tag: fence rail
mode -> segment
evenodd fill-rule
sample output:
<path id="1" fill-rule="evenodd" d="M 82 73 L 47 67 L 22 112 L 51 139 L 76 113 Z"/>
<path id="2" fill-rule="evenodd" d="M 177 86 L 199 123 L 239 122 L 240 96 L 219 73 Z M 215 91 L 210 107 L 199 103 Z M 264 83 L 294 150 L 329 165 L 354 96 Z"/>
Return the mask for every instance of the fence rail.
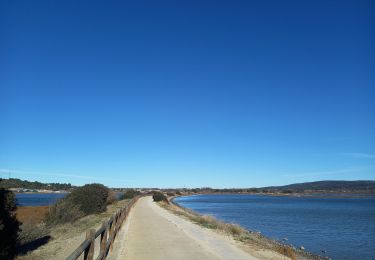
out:
<path id="1" fill-rule="evenodd" d="M 137 201 L 141 196 L 138 196 L 134 198 L 124 207 L 111 216 L 109 220 L 103 222 L 101 227 L 95 232 L 95 229 L 91 229 L 86 232 L 86 238 L 65 260 L 76 260 L 83 254 L 83 259 L 88 260 L 94 260 L 95 242 L 96 238 L 100 236 L 100 247 L 98 257 L 97 255 L 96 260 L 100 260 L 105 259 L 111 249 L 112 251 L 113 243 L 120 228 L 123 222 L 127 217 L 131 209 Z"/>

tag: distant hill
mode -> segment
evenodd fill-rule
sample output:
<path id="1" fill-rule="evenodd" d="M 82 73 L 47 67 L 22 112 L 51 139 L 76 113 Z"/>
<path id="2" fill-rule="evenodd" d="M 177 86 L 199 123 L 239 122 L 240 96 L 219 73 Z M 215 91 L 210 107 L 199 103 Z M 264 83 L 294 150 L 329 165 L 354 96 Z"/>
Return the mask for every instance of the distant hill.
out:
<path id="1" fill-rule="evenodd" d="M 273 191 L 296 192 L 319 192 L 323 191 L 334 192 L 368 192 L 375 193 L 375 181 L 366 180 L 350 181 L 332 181 L 329 180 L 325 181 L 321 181 L 301 183 L 292 184 L 281 186 L 272 186 L 260 188 L 260 189 L 265 190 Z"/>
<path id="2" fill-rule="evenodd" d="M 302 183 L 298 183 L 281 186 L 270 186 L 258 188 L 228 188 L 220 189 L 207 187 L 187 189 L 162 189 L 163 192 L 172 192 L 176 193 L 178 191 L 181 193 L 193 193 L 197 194 L 202 193 L 202 194 L 219 193 L 243 193 L 248 194 L 261 193 L 278 194 L 282 193 L 286 194 L 299 193 L 317 193 L 346 194 L 344 193 L 353 194 L 375 194 L 375 181 L 371 180 L 343 181 L 338 181 L 327 180 L 323 181 L 309 182 Z"/>
<path id="3" fill-rule="evenodd" d="M 0 188 L 19 188 L 35 190 L 38 189 L 55 190 L 53 191 L 62 190 L 66 190 L 66 191 L 71 189 L 75 187 L 70 184 L 71 183 L 43 183 L 35 181 L 33 182 L 22 180 L 16 178 L 12 178 L 8 179 L 0 179 Z"/>

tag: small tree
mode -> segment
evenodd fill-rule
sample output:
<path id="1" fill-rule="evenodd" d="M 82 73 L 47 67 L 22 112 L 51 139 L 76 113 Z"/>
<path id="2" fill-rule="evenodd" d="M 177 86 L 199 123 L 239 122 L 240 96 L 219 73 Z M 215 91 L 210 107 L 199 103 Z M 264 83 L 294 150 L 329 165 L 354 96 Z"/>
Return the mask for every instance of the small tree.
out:
<path id="1" fill-rule="evenodd" d="M 109 189 L 101 184 L 88 184 L 74 190 L 69 196 L 72 201 L 79 206 L 84 213 L 86 215 L 103 212 L 106 210 L 107 203 L 107 199 L 109 194 Z"/>
<path id="2" fill-rule="evenodd" d="M 108 198 L 110 191 L 108 188 L 103 185 L 99 184 L 87 184 L 72 191 L 69 195 L 62 199 L 56 204 L 50 207 L 50 210 L 47 216 L 46 221 L 48 225 L 72 222 L 84 216 L 97 213 L 104 212 L 108 203 Z"/>
<path id="3" fill-rule="evenodd" d="M 166 197 L 163 193 L 159 192 L 154 192 L 153 195 L 153 200 L 156 202 L 162 201 L 166 201 L 166 202 L 168 201 Z"/>
<path id="4" fill-rule="evenodd" d="M 0 189 L 0 259 L 13 259 L 16 253 L 16 248 L 18 244 L 18 240 L 19 226 L 20 224 L 16 218 L 15 214 L 16 208 L 16 199 L 14 193 L 8 190 L 4 189 Z"/>

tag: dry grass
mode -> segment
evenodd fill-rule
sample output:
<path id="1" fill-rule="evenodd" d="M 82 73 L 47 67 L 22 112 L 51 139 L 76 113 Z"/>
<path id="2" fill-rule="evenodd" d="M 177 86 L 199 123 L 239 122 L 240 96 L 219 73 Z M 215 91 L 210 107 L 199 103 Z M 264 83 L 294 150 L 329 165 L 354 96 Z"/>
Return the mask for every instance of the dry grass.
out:
<path id="1" fill-rule="evenodd" d="M 277 251 L 278 252 L 283 255 L 287 256 L 288 257 L 292 260 L 297 260 L 296 252 L 293 249 L 293 248 L 287 245 L 280 245 L 276 247 Z"/>
<path id="2" fill-rule="evenodd" d="M 31 248 L 35 241 L 37 241 L 45 237 L 49 236 L 50 231 L 43 223 L 46 217 L 49 207 L 47 206 L 26 206 L 22 207 L 18 207 L 16 213 L 16 217 L 21 223 L 19 237 L 18 236 L 19 243 L 19 247 L 16 251 L 20 251 L 23 253 Z"/>
<path id="3" fill-rule="evenodd" d="M 219 230 L 236 237 L 243 235 L 247 235 L 249 232 L 238 225 L 234 224 L 226 223 L 219 221 L 213 217 L 208 215 L 204 215 L 200 216 L 200 215 L 193 214 L 189 212 L 186 216 L 192 220 L 194 222 L 205 227 Z"/>
<path id="4" fill-rule="evenodd" d="M 22 223 L 28 225 L 35 225 L 39 224 L 44 221 L 49 208 L 48 206 L 23 206 L 17 208 L 16 215 L 17 219 Z"/>
<path id="5" fill-rule="evenodd" d="M 225 233 L 236 237 L 237 238 L 245 236 L 250 234 L 249 231 L 236 224 L 225 223 L 218 220 L 211 216 L 207 215 L 200 215 L 188 209 L 182 208 L 177 206 L 172 203 L 168 204 L 164 202 L 160 202 L 160 205 L 165 208 L 177 215 L 183 216 L 193 222 L 207 228 L 214 229 L 221 231 Z"/>
<path id="6" fill-rule="evenodd" d="M 252 232 L 236 224 L 225 223 L 218 220 L 211 216 L 204 215 L 200 215 L 196 213 L 189 209 L 183 208 L 172 203 L 158 202 L 162 207 L 170 211 L 176 215 L 182 216 L 186 219 L 204 227 L 215 230 L 221 233 L 223 233 L 232 237 L 236 240 L 242 242 L 246 247 L 246 245 L 256 249 L 257 250 L 261 250 L 265 249 L 287 257 L 292 260 L 301 259 L 320 259 L 319 257 L 302 252 L 296 249 L 289 245 L 283 244 L 277 241 L 269 239 L 260 234 L 261 233 Z"/>

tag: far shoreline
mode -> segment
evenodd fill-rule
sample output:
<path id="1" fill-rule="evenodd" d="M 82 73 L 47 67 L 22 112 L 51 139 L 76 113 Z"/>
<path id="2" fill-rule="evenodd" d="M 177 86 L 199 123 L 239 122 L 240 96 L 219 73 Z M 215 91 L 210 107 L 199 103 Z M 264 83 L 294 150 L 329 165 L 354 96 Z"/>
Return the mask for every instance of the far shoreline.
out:
<path id="1" fill-rule="evenodd" d="M 366 193 L 360 192 L 356 193 L 356 192 L 351 193 L 337 192 L 320 192 L 292 193 L 267 193 L 259 192 L 261 193 L 245 192 L 238 193 L 234 192 L 202 192 L 198 193 L 192 193 L 182 194 L 175 197 L 179 197 L 184 196 L 208 195 L 260 195 L 264 196 L 285 197 L 290 197 L 313 198 L 371 198 L 375 197 L 375 193 Z"/>

